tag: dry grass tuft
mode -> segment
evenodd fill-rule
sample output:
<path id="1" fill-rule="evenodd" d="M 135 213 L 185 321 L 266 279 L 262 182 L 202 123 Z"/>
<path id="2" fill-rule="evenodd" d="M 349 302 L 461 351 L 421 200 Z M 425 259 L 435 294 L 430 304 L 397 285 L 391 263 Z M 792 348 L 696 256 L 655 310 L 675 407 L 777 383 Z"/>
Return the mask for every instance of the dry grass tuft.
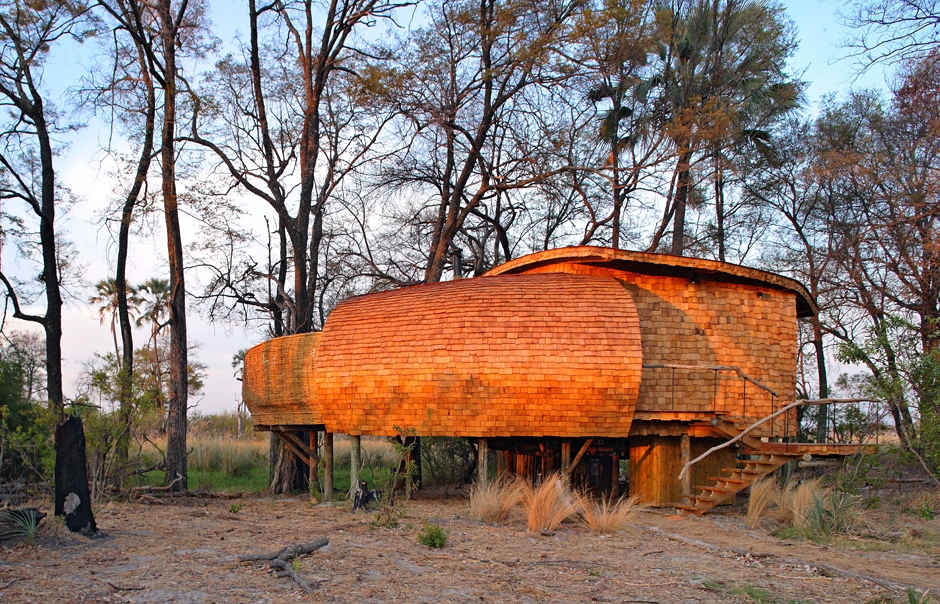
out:
<path id="1" fill-rule="evenodd" d="M 779 505 L 780 497 L 780 491 L 773 477 L 763 477 L 752 483 L 750 487 L 750 493 L 745 524 L 749 529 L 759 528 L 761 519 L 767 509 L 773 505 Z"/>
<path id="2" fill-rule="evenodd" d="M 639 497 L 621 498 L 615 502 L 611 499 L 591 500 L 583 496 L 583 503 L 581 511 L 581 515 L 584 522 L 593 533 L 611 534 L 624 530 L 634 516 L 645 510 L 648 506 L 639 502 Z"/>
<path id="3" fill-rule="evenodd" d="M 824 496 L 824 490 L 819 480 L 811 480 L 796 484 L 789 482 L 779 493 L 778 506 L 785 511 L 785 517 L 780 520 L 784 522 L 790 521 L 797 529 L 805 529 L 809 515 L 817 499 Z"/>
<path id="4" fill-rule="evenodd" d="M 504 479 L 500 478 L 483 484 L 476 483 L 471 487 L 469 504 L 471 517 L 487 523 L 502 523 L 506 521 L 512 508 L 521 501 L 526 491 L 525 485 L 518 479 Z"/>
<path id="5" fill-rule="evenodd" d="M 551 474 L 545 478 L 541 484 L 537 486 L 526 485 L 525 491 L 521 501 L 524 510 L 527 516 L 527 530 L 532 531 L 552 531 L 566 519 L 578 513 L 583 507 L 583 501 L 581 496 L 571 492 L 566 479 L 561 478 L 558 474 Z"/>

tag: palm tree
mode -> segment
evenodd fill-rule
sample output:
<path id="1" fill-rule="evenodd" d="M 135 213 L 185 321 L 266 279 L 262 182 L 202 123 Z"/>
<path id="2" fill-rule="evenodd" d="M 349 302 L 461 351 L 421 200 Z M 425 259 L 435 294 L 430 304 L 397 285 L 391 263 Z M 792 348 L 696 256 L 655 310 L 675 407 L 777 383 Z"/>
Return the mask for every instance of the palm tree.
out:
<path id="1" fill-rule="evenodd" d="M 97 294 L 89 298 L 89 304 L 98 305 L 99 320 L 102 325 L 110 318 L 110 328 L 114 343 L 117 362 L 120 371 L 122 363 L 122 357 L 117 335 L 117 321 L 119 304 L 117 286 L 114 278 L 107 278 L 96 283 Z M 128 288 L 128 299 L 127 299 L 129 314 L 133 316 L 138 312 L 138 308 L 142 300 L 137 295 L 137 291 L 133 288 Z"/>
<path id="2" fill-rule="evenodd" d="M 151 323 L 151 336 L 149 344 L 153 347 L 153 364 L 152 371 L 155 376 L 158 390 L 157 403 L 162 408 L 164 403 L 162 388 L 162 366 L 160 361 L 158 340 L 159 332 L 168 324 L 163 319 L 169 315 L 170 293 L 170 287 L 168 279 L 151 278 L 135 288 L 142 296 L 143 311 L 141 315 L 136 321 L 137 326 L 141 326 L 146 322 Z"/>
<path id="3" fill-rule="evenodd" d="M 718 158 L 723 150 L 748 141 L 757 145 L 766 144 L 766 124 L 776 116 L 795 107 L 798 96 L 798 84 L 789 80 L 784 72 L 785 61 L 795 51 L 795 41 L 779 5 L 751 0 L 676 0 L 671 6 L 663 5 L 657 10 L 659 70 L 652 75 L 644 86 L 659 89 L 658 105 L 659 119 L 676 147 L 676 185 L 671 210 L 673 221 L 672 254 L 681 255 L 685 247 L 684 234 L 686 206 L 693 187 L 692 166 L 703 154 Z"/>

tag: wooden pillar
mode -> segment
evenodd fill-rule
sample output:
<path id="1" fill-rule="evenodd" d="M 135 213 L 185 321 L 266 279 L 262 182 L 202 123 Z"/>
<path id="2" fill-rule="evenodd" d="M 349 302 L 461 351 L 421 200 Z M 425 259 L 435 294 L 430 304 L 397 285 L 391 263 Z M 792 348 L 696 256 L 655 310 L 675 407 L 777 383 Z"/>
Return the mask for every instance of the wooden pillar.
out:
<path id="1" fill-rule="evenodd" d="M 324 432 L 323 451 L 324 476 L 323 485 L 323 497 L 325 501 L 331 501 L 333 497 L 334 480 L 333 482 L 334 475 L 333 436 L 331 432 Z"/>
<path id="2" fill-rule="evenodd" d="M 501 478 L 505 475 L 506 471 L 506 456 L 501 452 L 497 452 L 496 459 L 497 457 L 497 476 Z"/>
<path id="3" fill-rule="evenodd" d="M 612 462 L 611 469 L 612 478 L 611 479 L 611 499 L 619 497 L 619 463 L 620 459 L 617 451 L 615 450 L 611 457 Z"/>
<path id="4" fill-rule="evenodd" d="M 308 461 L 308 491 L 312 494 L 317 483 L 317 470 L 319 460 L 317 456 L 318 434 L 320 433 L 316 430 L 310 430 L 308 433 L 309 456 Z"/>
<path id="5" fill-rule="evenodd" d="M 350 435 L 350 452 L 351 462 L 350 487 L 349 496 L 351 499 L 355 497 L 356 487 L 359 480 L 359 471 L 361 463 L 360 457 L 361 451 L 361 447 L 360 436 L 356 435 Z"/>
<path id="6" fill-rule="evenodd" d="M 410 445 L 407 438 L 405 439 L 406 449 L 404 458 L 405 470 L 405 500 L 411 500 L 414 487 L 414 477 L 412 471 L 412 454 L 413 440 Z"/>
<path id="7" fill-rule="evenodd" d="M 688 433 L 683 433 L 680 438 L 680 467 L 684 467 L 691 459 L 691 445 Z M 681 492 L 683 496 L 683 502 L 685 502 L 685 498 L 692 495 L 692 485 L 691 472 L 687 472 L 685 476 L 681 481 Z"/>
<path id="8" fill-rule="evenodd" d="M 478 449 L 478 478 L 479 484 L 484 485 L 487 483 L 488 477 L 488 446 L 487 439 L 481 437 L 478 441 L 477 451 Z"/>
<path id="9" fill-rule="evenodd" d="M 561 468 L 562 472 L 566 472 L 572 461 L 572 443 L 570 438 L 566 438 L 562 440 L 561 447 Z"/>
<path id="10" fill-rule="evenodd" d="M 416 488 L 420 490 L 423 488 L 423 476 L 421 452 L 421 437 L 416 436 L 414 439 L 414 443 L 412 449 L 412 459 L 414 462 L 414 480 Z"/>
<path id="11" fill-rule="evenodd" d="M 515 457 L 515 452 L 512 450 L 508 450 L 505 452 L 506 466 L 506 471 L 507 475 L 511 474 L 514 475 L 516 474 Z"/>

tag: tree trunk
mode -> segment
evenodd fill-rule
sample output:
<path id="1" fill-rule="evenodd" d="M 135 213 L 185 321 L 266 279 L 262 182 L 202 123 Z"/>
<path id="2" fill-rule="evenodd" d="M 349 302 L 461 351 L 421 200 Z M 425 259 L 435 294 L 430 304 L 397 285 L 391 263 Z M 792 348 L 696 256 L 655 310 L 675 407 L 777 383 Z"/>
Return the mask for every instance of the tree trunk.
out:
<path id="1" fill-rule="evenodd" d="M 289 494 L 307 490 L 307 474 L 305 465 L 277 436 L 272 433 L 271 451 L 275 453 L 271 460 L 271 469 L 269 473 L 269 494 Z"/>
<path id="2" fill-rule="evenodd" d="M 817 370 L 819 386 L 819 398 L 822 399 L 828 398 L 829 394 L 826 363 L 824 355 L 823 338 L 821 325 L 818 316 L 814 316 L 812 320 L 814 339 L 814 345 L 817 363 Z M 828 414 L 830 405 L 819 405 L 817 409 L 816 441 L 821 443 L 825 441 L 827 431 L 828 419 Z"/>
<path id="3" fill-rule="evenodd" d="M 612 232 L 611 247 L 618 250 L 620 246 L 620 241 L 621 197 L 618 160 L 619 153 L 617 151 L 617 136 L 615 135 L 612 145 L 613 149 L 611 153 L 610 159 L 613 170 L 613 197 Z"/>
<path id="4" fill-rule="evenodd" d="M 715 176 L 715 194 L 716 216 L 716 234 L 718 253 L 718 259 L 721 263 L 726 261 L 725 231 L 724 188 L 723 170 L 721 167 L 718 159 L 716 159 Z M 826 398 L 822 396 L 819 398 Z"/>
<path id="5" fill-rule="evenodd" d="M 133 334 L 128 305 L 126 273 L 130 229 L 133 217 L 133 212 L 149 172 L 152 159 L 155 124 L 156 101 L 153 81 L 150 75 L 143 49 L 135 42 L 138 52 L 138 61 L 147 93 L 147 103 L 143 143 L 138 161 L 134 182 L 126 197 L 122 212 L 119 234 L 115 281 L 118 301 L 118 314 L 123 348 L 120 381 L 119 404 L 122 429 L 115 446 L 115 457 L 119 466 L 124 466 L 127 462 L 133 412 L 132 387 L 134 356 Z"/>
<path id="6" fill-rule="evenodd" d="M 678 174 L 676 191 L 671 254 L 679 256 L 683 255 L 685 245 L 684 236 L 685 216 L 687 203 L 691 186 L 691 173 L 690 169 L 691 151 L 685 143 L 680 148 L 679 160 L 677 166 Z"/>
<path id="7" fill-rule="evenodd" d="M 174 485 L 174 490 L 188 490 L 186 448 L 187 428 L 188 380 L 187 368 L 188 363 L 183 252 L 175 178 L 175 145 L 177 86 L 176 77 L 176 43 L 177 23 L 171 9 L 171 0 L 161 0 L 159 7 L 165 65 L 164 100 L 164 121 L 161 141 L 162 187 L 167 236 L 170 283 L 169 320 L 170 324 L 170 387 L 167 422 L 168 433 L 166 483 L 170 484 L 178 476 L 183 478 Z"/>
<path id="8" fill-rule="evenodd" d="M 55 433 L 56 462 L 55 469 L 55 515 L 65 515 L 66 526 L 73 532 L 81 532 L 86 535 L 95 534 L 97 530 L 91 506 L 91 499 L 88 483 L 85 440 L 82 423 L 79 417 L 69 416 L 57 425 Z"/>

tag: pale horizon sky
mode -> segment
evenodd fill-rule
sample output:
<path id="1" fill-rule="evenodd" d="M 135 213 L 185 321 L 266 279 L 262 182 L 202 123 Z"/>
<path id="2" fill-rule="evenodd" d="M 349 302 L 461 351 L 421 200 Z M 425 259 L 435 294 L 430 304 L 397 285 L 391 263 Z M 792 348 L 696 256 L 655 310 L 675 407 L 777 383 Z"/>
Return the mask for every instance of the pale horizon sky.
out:
<path id="1" fill-rule="evenodd" d="M 59 177 L 80 199 L 59 225 L 74 243 L 79 254 L 79 262 L 87 265 L 85 276 L 88 286 L 78 294 L 78 300 L 66 304 L 63 317 L 63 367 L 67 397 L 76 396 L 75 383 L 84 363 L 97 352 L 104 353 L 114 350 L 109 323 L 99 324 L 97 310 L 84 303 L 94 292 L 92 284 L 113 274 L 113 245 L 98 216 L 110 195 L 111 183 L 101 149 L 107 132 L 100 129 L 101 121 L 92 120 L 89 126 L 70 139 L 70 148 L 56 161 Z M 844 4 L 830 0 L 822 2 L 800 1 L 783 2 L 797 27 L 800 49 L 791 64 L 795 73 L 805 72 L 803 77 L 811 83 L 806 92 L 810 113 L 824 94 L 843 91 L 851 86 L 885 87 L 884 69 L 873 69 L 854 82 L 854 66 L 850 60 L 835 61 L 847 53 L 838 47 L 846 34 L 835 13 Z M 204 393 L 200 400 L 191 402 L 197 412 L 208 413 L 234 409 L 240 399 L 240 383 L 235 379 L 230 360 L 236 352 L 260 341 L 260 333 L 246 332 L 242 327 L 209 323 L 190 298 L 187 302 L 190 312 L 188 326 L 190 341 L 200 343 L 195 357 L 207 366 Z M 136 241 L 131 252 L 128 275 L 129 282 L 138 283 L 155 276 L 166 278 L 166 244 L 159 234 L 150 238 Z M 85 69 L 90 54 L 69 49 L 55 54 L 46 74 L 47 84 L 53 75 L 66 86 L 75 85 L 64 81 Z M 216 19 L 215 34 L 230 42 L 236 29 L 244 31 L 245 16 L 236 12 L 227 12 L 224 19 Z M 134 344 L 143 345 L 150 333 L 146 327 L 136 331 Z M 36 330 L 36 326 L 8 319 L 8 328 Z M 193 225 L 189 224 L 183 234 L 184 244 L 191 242 L 194 235 Z M 212 65 L 206 62 L 198 67 L 204 71 Z M 4 262 L 13 252 L 4 249 Z"/>

